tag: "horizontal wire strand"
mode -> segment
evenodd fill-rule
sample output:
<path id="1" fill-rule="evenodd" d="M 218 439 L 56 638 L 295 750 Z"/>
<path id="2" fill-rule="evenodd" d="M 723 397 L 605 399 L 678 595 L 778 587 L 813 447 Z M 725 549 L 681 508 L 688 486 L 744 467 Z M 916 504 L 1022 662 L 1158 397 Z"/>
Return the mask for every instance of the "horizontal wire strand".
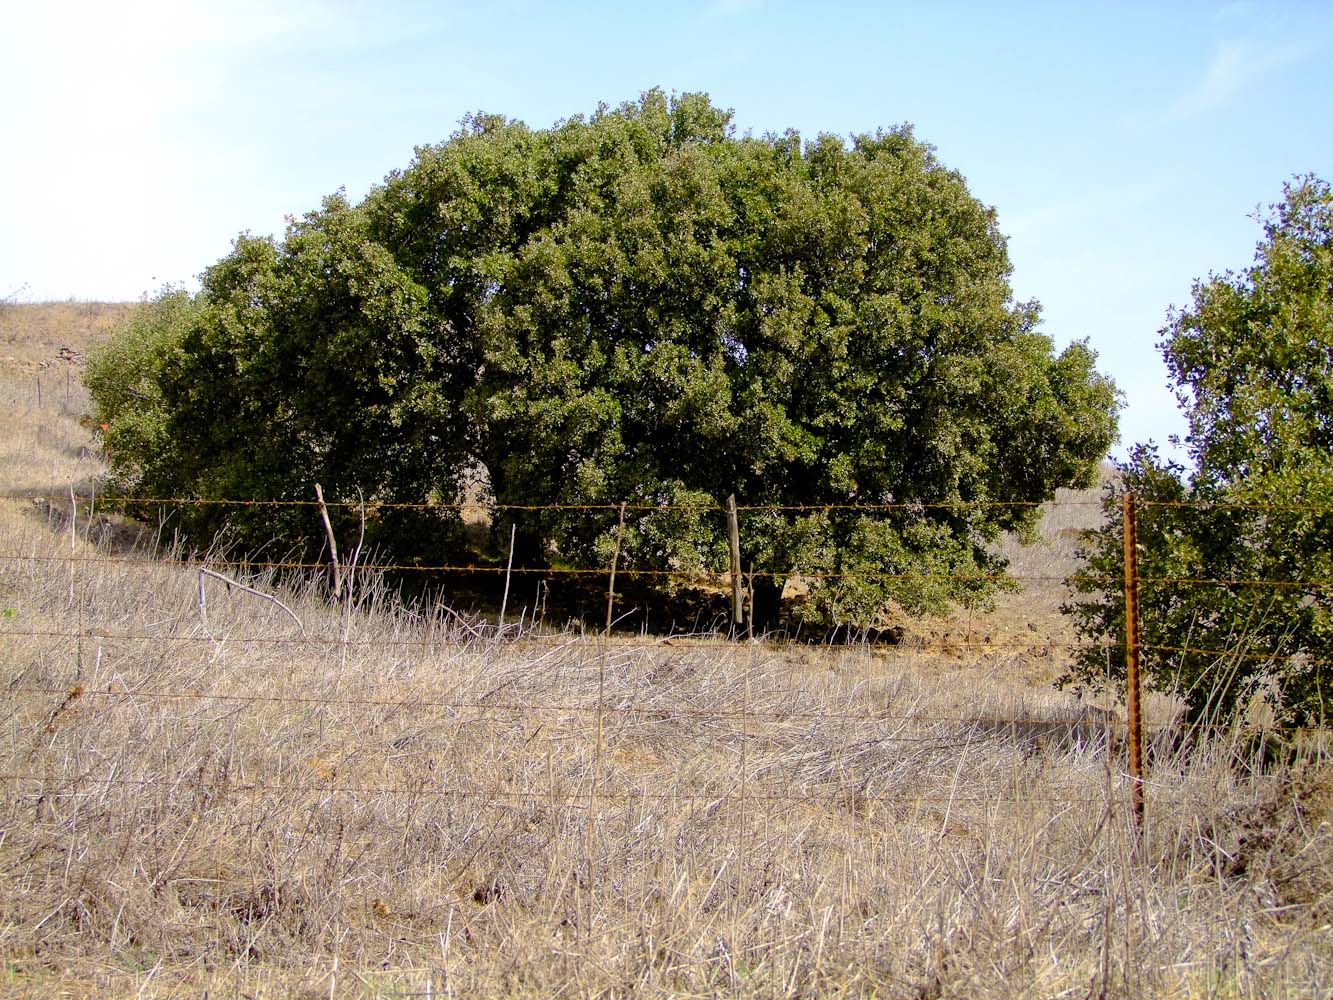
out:
<path id="1" fill-rule="evenodd" d="M 140 699 L 150 702 L 187 701 L 217 701 L 248 704 L 285 704 L 405 710 L 461 710 L 535 715 L 549 713 L 596 714 L 599 705 L 583 703 L 539 703 L 467 701 L 439 701 L 428 699 L 327 698 L 318 697 L 177 691 L 102 690 L 76 686 L 58 687 L 23 686 L 9 689 L 13 692 L 70 699 L 89 698 Z M 601 704 L 600 711 L 617 715 L 650 717 L 652 721 L 671 721 L 677 719 L 755 719 L 815 721 L 956 724 L 972 727 L 1066 727 L 1075 732 L 1099 733 L 1106 729 L 1123 730 L 1126 724 L 1122 720 L 1097 718 L 1053 719 L 994 716 L 947 716 L 877 712 L 830 712 L 656 707 L 610 703 Z"/>
<path id="2" fill-rule="evenodd" d="M 423 785 L 348 785 L 241 782 L 216 782 L 209 784 L 191 780 L 191 774 L 169 778 L 100 778 L 82 775 L 48 775 L 17 773 L 0 773 L 0 781 L 12 782 L 31 781 L 47 784 L 64 780 L 72 784 L 143 787 L 182 786 L 194 791 L 210 788 L 224 793 L 233 792 L 375 795 L 408 795 L 424 797 L 532 801 L 560 801 L 576 808 L 587 808 L 588 792 L 582 789 L 561 792 L 488 788 L 430 788 Z M 598 788 L 596 800 L 684 802 L 719 804 L 730 801 L 749 803 L 830 804 L 844 805 L 852 797 L 861 802 L 987 804 L 1003 801 L 1017 803 L 1042 802 L 1062 804 L 1102 804 L 1106 797 L 1031 795 L 879 795 L 848 789 L 820 795 L 766 794 L 727 792 L 719 794 L 664 792 L 650 794 L 644 791 L 616 791 Z"/>
<path id="3" fill-rule="evenodd" d="M 442 641 L 427 639 L 347 639 L 330 637 L 195 635 L 113 632 L 91 628 L 79 632 L 0 628 L 0 640 L 9 637 L 87 639 L 139 642 L 177 641 L 182 642 L 241 643 L 365 647 L 393 646 L 443 649 Z M 834 644 L 793 640 L 767 642 L 765 648 L 772 651 L 785 649 L 804 650 L 823 647 L 852 649 L 865 645 L 882 650 L 909 653 L 948 653 L 960 648 L 1030 650 L 1070 649 L 1075 650 L 1123 648 L 1123 644 L 1081 643 L 1060 640 L 1019 642 L 988 642 L 977 640 L 961 640 L 936 643 L 864 643 Z M 669 636 L 653 640 L 638 641 L 604 637 L 559 635 L 504 638 L 498 631 L 491 635 L 473 635 L 474 639 L 503 641 L 511 647 L 573 645 L 585 641 L 598 641 L 615 650 L 668 648 L 681 649 L 735 650 L 746 648 L 726 639 L 689 636 Z M 472 626 L 452 629 L 446 626 L 444 632 L 469 632 Z"/>
<path id="4" fill-rule="evenodd" d="M 937 502 L 900 501 L 879 503 L 765 504 L 738 505 L 737 510 L 743 512 L 785 512 L 931 510 L 994 508 L 1074 507 L 1105 506 L 1102 499 L 1071 500 L 1070 499 L 1039 501 L 980 500 Z M 325 500 L 324 507 L 358 510 L 399 509 L 446 511 L 593 511 L 613 513 L 621 508 L 621 503 L 545 504 L 490 504 L 475 502 L 434 503 L 367 500 Z M 180 506 L 219 506 L 320 507 L 319 500 L 179 497 L 87 496 L 76 495 L 77 499 L 109 504 L 173 505 Z M 1217 510 L 1277 511 L 1319 513 L 1333 513 L 1333 505 L 1284 503 L 1197 501 L 1158 501 L 1139 499 L 1139 508 Z M 728 507 L 717 504 L 626 503 L 622 506 L 628 511 L 645 512 L 687 511 L 725 513 Z M 0 493 L 0 500 L 68 503 L 69 494 Z"/>

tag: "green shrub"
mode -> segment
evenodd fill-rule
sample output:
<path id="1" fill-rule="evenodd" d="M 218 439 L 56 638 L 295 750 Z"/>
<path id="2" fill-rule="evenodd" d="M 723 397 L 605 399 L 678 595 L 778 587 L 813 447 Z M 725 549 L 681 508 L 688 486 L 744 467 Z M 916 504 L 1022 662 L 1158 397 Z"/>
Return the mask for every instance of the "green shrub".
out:
<path id="1" fill-rule="evenodd" d="M 1121 469 L 1124 481 L 1107 489 L 1108 525 L 1089 540 L 1086 570 L 1072 581 L 1084 597 L 1067 608 L 1084 638 L 1123 646 L 1123 597 L 1116 584 L 1124 572 L 1119 497 L 1126 490 L 1138 495 L 1143 658 L 1147 678 L 1155 687 L 1182 695 L 1194 720 L 1226 716 L 1262 693 L 1287 722 L 1325 724 L 1333 707 L 1333 369 L 1333 197 L 1326 182 L 1306 177 L 1286 187 L 1284 200 L 1264 219 L 1265 234 L 1252 268 L 1195 283 L 1191 308 L 1171 312 L 1161 346 L 1174 388 L 1188 417 L 1190 469 L 1162 460 L 1152 445 L 1138 446 Z M 1083 685 L 1123 676 L 1123 653 L 1089 648 L 1066 681 Z"/>

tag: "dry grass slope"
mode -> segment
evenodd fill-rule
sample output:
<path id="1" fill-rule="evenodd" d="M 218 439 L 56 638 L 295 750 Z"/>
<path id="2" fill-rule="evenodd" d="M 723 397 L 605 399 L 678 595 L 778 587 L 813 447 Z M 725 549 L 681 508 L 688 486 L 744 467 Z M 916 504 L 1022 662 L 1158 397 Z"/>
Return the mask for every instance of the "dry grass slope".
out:
<path id="1" fill-rule="evenodd" d="M 986 617 L 916 625 L 918 642 L 889 650 L 731 646 L 685 640 L 603 644 L 568 633 L 499 644 L 466 631 L 448 613 L 403 609 L 373 580 L 362 580 L 357 607 L 343 614 L 315 589 L 253 576 L 247 583 L 283 599 L 303 628 L 273 605 L 209 580 L 206 623 L 198 614 L 197 571 L 163 557 L 111 517 L 28 500 L 0 501 L 0 681 L 6 689 L 0 745 L 0 996 L 499 997 L 1316 997 L 1333 989 L 1333 799 L 1326 759 L 1264 773 L 1236 766 L 1226 743 L 1159 761 L 1148 785 L 1148 835 L 1136 847 L 1127 818 L 1123 760 L 1101 731 L 1069 724 L 1079 707 L 1049 686 L 1051 657 L 1015 652 L 995 637 L 1049 635 L 1054 593 L 1034 592 Z M 0 493 L 57 494 L 99 472 L 77 392 L 36 402 L 30 369 L 0 372 Z M 1024 556 L 1051 567 L 1067 557 L 1057 525 L 1052 546 Z M 140 555 L 140 562 L 68 562 L 75 555 Z M 990 649 L 964 644 L 990 634 Z"/>

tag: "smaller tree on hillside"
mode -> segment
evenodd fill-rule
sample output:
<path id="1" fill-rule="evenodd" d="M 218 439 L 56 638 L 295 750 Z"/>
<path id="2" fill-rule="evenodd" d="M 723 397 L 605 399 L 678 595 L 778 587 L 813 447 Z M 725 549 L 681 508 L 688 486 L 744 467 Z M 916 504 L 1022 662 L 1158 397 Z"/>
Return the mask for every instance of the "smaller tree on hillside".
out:
<path id="1" fill-rule="evenodd" d="M 176 350 L 197 313 L 201 304 L 183 290 L 166 287 L 155 297 L 138 305 L 117 329 L 114 338 L 89 353 L 84 378 L 93 398 L 93 419 L 100 428 L 103 444 L 111 466 L 110 488 L 122 493 L 143 487 L 145 497 L 158 486 L 152 466 L 157 462 L 173 463 L 174 451 L 167 425 L 168 416 L 157 377 L 170 356 Z"/>
<path id="2" fill-rule="evenodd" d="M 1229 714 L 1261 689 L 1291 723 L 1325 722 L 1333 705 L 1333 379 L 1333 199 L 1327 182 L 1309 176 L 1286 186 L 1284 200 L 1268 213 L 1253 267 L 1195 283 L 1192 307 L 1171 312 L 1160 347 L 1189 427 L 1186 443 L 1194 471 L 1161 459 L 1152 444 L 1136 447 L 1106 494 L 1107 525 L 1089 539 L 1086 568 L 1072 582 L 1084 597 L 1066 607 L 1083 637 L 1123 644 L 1123 595 L 1107 582 L 1123 576 L 1120 498 L 1126 490 L 1138 495 L 1143 659 L 1147 678 L 1155 688 L 1181 694 L 1193 721 Z M 1066 682 L 1092 684 L 1124 676 L 1121 657 L 1102 648 L 1086 649 Z"/>

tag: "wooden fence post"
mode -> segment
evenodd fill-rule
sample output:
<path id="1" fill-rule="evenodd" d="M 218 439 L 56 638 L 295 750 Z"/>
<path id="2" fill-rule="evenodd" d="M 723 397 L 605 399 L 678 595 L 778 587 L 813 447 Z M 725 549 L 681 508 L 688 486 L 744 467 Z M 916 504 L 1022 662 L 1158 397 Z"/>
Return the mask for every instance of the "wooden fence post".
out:
<path id="1" fill-rule="evenodd" d="M 314 488 L 322 521 L 325 528 L 330 550 L 332 569 L 335 603 L 342 601 L 343 597 L 342 577 L 335 537 L 322 491 L 321 484 L 315 483 Z"/>
<path id="2" fill-rule="evenodd" d="M 502 638 L 503 634 L 509 594 L 516 537 L 516 522 L 511 527 L 511 537 L 507 564 L 504 581 L 504 588 L 497 628 L 497 638 Z M 520 634 L 522 624 L 520 620 Z"/>
<path id="3" fill-rule="evenodd" d="M 742 575 L 737 504 L 735 495 L 731 494 L 727 501 L 727 510 L 731 576 L 732 580 L 732 637 L 738 637 L 744 624 L 745 610 L 743 591 L 743 579 Z"/>
<path id="4" fill-rule="evenodd" d="M 624 525 L 626 504 L 622 503 L 619 509 L 619 519 L 616 532 L 614 552 L 610 570 L 606 627 L 605 634 L 609 639 L 611 632 L 615 592 L 615 581 Z"/>
<path id="5" fill-rule="evenodd" d="M 1134 493 L 1126 493 L 1122 498 L 1124 560 L 1125 642 L 1129 752 L 1129 765 L 1132 782 L 1132 805 L 1136 829 L 1142 834 L 1145 818 L 1141 691 L 1139 655 L 1139 628 L 1136 499 Z"/>

